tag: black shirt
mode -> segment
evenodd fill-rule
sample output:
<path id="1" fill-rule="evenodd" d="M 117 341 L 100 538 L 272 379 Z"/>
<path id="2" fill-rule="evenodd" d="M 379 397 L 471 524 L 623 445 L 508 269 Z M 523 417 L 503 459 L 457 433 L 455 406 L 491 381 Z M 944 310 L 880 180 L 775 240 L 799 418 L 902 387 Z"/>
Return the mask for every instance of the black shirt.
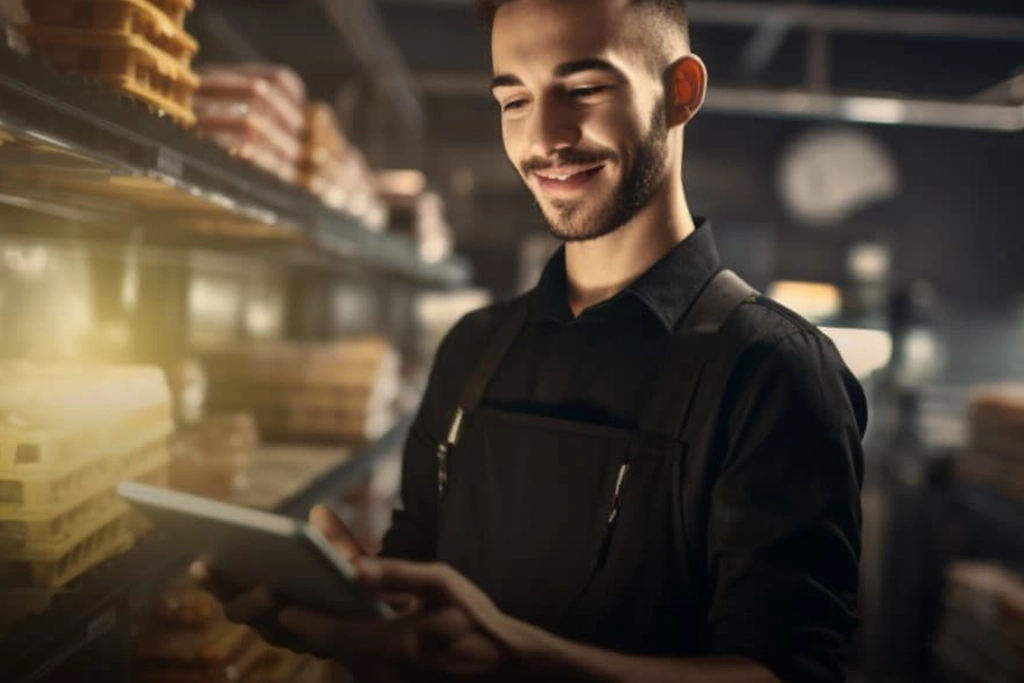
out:
<path id="1" fill-rule="evenodd" d="M 860 488 L 864 466 L 860 442 L 867 421 L 864 394 L 829 339 L 797 315 L 763 296 L 736 311 L 741 352 L 713 406 L 717 419 L 702 425 L 686 456 L 713 470 L 711 478 L 680 501 L 688 518 L 706 520 L 706 562 L 711 579 L 707 619 L 714 641 L 707 654 L 746 655 L 763 662 L 786 681 L 843 681 L 856 604 L 860 542 Z M 720 266 L 710 225 L 700 220 L 697 229 L 623 292 L 573 317 L 568 305 L 564 250 L 553 255 L 537 286 L 528 322 L 498 369 L 482 400 L 487 407 L 629 429 L 637 427 L 644 400 L 664 369 L 673 329 Z M 402 509 L 397 511 L 384 543 L 384 555 L 427 561 L 435 559 L 437 519 L 436 445 L 442 440 L 468 374 L 508 308 L 501 303 L 466 316 L 447 336 L 437 355 L 424 401 L 411 430 L 403 460 Z"/>

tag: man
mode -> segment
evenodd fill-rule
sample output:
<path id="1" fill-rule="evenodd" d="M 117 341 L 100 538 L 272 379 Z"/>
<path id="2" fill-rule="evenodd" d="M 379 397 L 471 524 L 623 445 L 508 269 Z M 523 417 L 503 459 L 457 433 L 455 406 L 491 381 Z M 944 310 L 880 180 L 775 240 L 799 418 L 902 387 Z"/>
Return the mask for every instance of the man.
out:
<path id="1" fill-rule="evenodd" d="M 682 183 L 683 132 L 704 102 L 706 67 L 690 50 L 681 0 L 493 0 L 480 6 L 492 26 L 493 92 L 500 108 L 505 149 L 564 248 L 554 256 L 533 293 L 469 315 L 449 334 L 439 351 L 427 393 L 404 452 L 402 505 L 384 542 L 384 556 L 397 559 L 357 559 L 363 580 L 406 608 L 399 620 L 364 624 L 278 605 L 262 590 L 229 601 L 228 614 L 295 648 L 336 658 L 370 680 L 463 679 L 745 682 L 843 680 L 856 600 L 860 529 L 861 438 L 866 420 L 863 394 L 829 341 L 802 319 L 720 272 L 710 225 L 690 216 Z M 323 507 L 311 519 L 349 557 L 360 554 L 342 525 Z"/>

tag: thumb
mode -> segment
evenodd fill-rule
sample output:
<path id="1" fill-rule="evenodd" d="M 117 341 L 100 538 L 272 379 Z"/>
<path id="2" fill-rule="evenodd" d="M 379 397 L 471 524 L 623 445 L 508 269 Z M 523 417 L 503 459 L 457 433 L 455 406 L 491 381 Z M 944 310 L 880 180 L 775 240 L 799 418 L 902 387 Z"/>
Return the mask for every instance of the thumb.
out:
<path id="1" fill-rule="evenodd" d="M 309 523 L 321 533 L 344 559 L 351 560 L 366 553 L 356 539 L 335 513 L 327 505 L 319 504 L 310 509 Z"/>

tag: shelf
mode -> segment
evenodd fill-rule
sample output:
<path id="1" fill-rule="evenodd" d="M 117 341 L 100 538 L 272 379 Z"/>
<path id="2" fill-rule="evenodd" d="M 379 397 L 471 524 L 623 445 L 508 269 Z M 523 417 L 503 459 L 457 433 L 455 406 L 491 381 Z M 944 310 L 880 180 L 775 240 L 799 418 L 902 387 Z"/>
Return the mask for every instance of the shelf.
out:
<path id="1" fill-rule="evenodd" d="M 157 537 L 150 537 L 139 542 L 132 550 L 93 569 L 55 597 L 43 613 L 23 619 L 0 638 L 0 682 L 31 681 L 117 626 L 120 620 L 130 619 L 170 580 L 183 571 L 190 558 L 171 548 Z M 350 483 L 354 483 L 382 458 L 400 449 L 412 420 L 409 416 L 401 420 L 379 440 L 357 449 L 313 446 L 266 446 L 266 452 L 272 463 L 270 470 L 289 472 L 306 480 L 293 482 L 283 490 L 237 497 L 234 501 L 255 503 L 283 514 L 304 518 L 312 506 L 335 495 Z M 302 462 L 288 464 L 289 455 Z"/>
<path id="2" fill-rule="evenodd" d="M 276 507 L 279 513 L 304 518 L 316 503 L 329 498 L 332 493 L 344 490 L 347 485 L 358 483 L 381 459 L 394 455 L 401 450 L 414 417 L 409 416 L 401 419 L 377 441 L 357 449 L 351 457 L 339 459 L 336 465 L 327 471 L 309 486 L 290 496 Z"/>
<path id="3" fill-rule="evenodd" d="M 0 47 L 0 203 L 12 207 L 13 218 L 3 225 L 31 224 L 35 215 L 45 225 L 47 216 L 70 225 L 76 236 L 117 233 L 136 234 L 144 226 L 146 240 L 159 244 L 236 249 L 286 250 L 295 261 L 314 267 L 342 269 L 356 264 L 428 286 L 455 287 L 468 281 L 468 266 L 460 258 L 440 263 L 424 262 L 411 242 L 397 235 L 373 233 L 363 228 L 354 218 L 324 206 L 318 199 L 242 161 L 130 99 L 72 76 L 56 73 L 41 62 Z"/>

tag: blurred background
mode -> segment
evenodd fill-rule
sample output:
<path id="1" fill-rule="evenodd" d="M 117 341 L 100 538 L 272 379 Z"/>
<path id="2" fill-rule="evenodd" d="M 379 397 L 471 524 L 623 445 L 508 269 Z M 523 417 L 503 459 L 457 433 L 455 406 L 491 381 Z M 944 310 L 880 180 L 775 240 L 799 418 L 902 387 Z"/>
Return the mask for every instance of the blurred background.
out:
<path id="1" fill-rule="evenodd" d="M 556 245 L 502 149 L 497 108 L 490 96 L 489 34 L 472 17 L 469 0 L 1 0 L 0 83 L 0 680 L 219 681 L 322 681 L 343 676 L 332 666 L 261 645 L 183 578 L 184 559 L 112 494 L 115 483 L 128 477 L 299 517 L 318 501 L 331 503 L 372 549 L 386 528 L 399 483 L 399 452 L 439 340 L 466 311 L 530 288 Z M 690 0 L 692 43 L 711 71 L 709 99 L 686 135 L 685 180 L 691 209 L 712 220 L 725 265 L 817 324 L 834 340 L 869 394 L 861 618 L 851 676 L 858 681 L 1024 681 L 1024 41 L 1024 4 L 1019 0 L 860 0 L 804 2 Z"/>

